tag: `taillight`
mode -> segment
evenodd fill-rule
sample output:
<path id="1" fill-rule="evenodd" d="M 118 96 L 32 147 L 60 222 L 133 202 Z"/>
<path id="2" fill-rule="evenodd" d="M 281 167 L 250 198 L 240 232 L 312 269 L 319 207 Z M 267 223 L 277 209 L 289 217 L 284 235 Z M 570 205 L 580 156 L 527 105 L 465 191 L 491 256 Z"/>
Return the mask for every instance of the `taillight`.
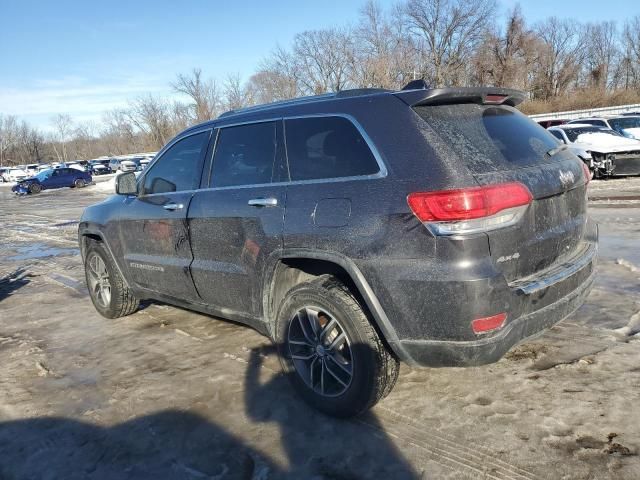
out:
<path id="1" fill-rule="evenodd" d="M 409 206 L 418 219 L 424 223 L 435 233 L 441 235 L 447 235 L 485 231 L 512 225 L 519 220 L 532 200 L 532 195 L 525 185 L 518 182 L 509 183 L 462 189 L 432 192 L 421 192 L 408 194 L 407 201 Z"/>
<path id="2" fill-rule="evenodd" d="M 507 313 L 501 313 L 496 315 L 488 317 L 480 318 L 476 319 L 471 322 L 472 329 L 475 334 L 487 333 L 487 332 L 502 328 L 503 327 L 507 317 Z"/>

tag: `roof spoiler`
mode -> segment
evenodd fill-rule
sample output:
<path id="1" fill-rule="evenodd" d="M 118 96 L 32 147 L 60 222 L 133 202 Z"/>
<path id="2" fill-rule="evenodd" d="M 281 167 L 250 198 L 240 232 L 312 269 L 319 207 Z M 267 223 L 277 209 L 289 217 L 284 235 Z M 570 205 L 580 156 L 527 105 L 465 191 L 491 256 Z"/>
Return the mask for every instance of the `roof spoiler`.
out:
<path id="1" fill-rule="evenodd" d="M 526 94 L 518 90 L 493 87 L 457 87 L 453 88 L 447 88 L 427 89 L 423 88 L 404 90 L 393 93 L 400 99 L 412 107 L 418 106 L 437 105 L 464 103 L 471 103 L 515 106 L 523 102 L 526 98 Z"/>

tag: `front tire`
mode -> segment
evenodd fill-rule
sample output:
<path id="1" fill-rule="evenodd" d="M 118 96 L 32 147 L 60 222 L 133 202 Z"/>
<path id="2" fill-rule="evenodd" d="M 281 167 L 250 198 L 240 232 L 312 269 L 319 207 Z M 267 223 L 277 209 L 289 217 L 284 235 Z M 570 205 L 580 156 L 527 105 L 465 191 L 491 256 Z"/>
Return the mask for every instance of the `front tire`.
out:
<path id="1" fill-rule="evenodd" d="M 74 186 L 77 188 L 81 188 L 85 186 L 86 184 L 84 180 L 82 179 L 76 179 L 74 182 Z"/>
<path id="2" fill-rule="evenodd" d="M 399 370 L 399 363 L 385 347 L 360 304 L 344 284 L 331 275 L 323 275 L 312 281 L 301 284 L 291 289 L 285 296 L 277 312 L 275 336 L 282 368 L 294 387 L 308 404 L 329 415 L 339 417 L 351 417 L 368 410 L 391 391 L 396 382 Z"/>
<path id="3" fill-rule="evenodd" d="M 101 243 L 93 241 L 88 247 L 84 263 L 86 280 L 90 296 L 96 310 L 103 316 L 110 319 L 126 316 L 135 312 L 139 306 L 139 300 L 134 296 L 132 291 L 127 287 L 120 273 L 111 256 Z"/>
<path id="4" fill-rule="evenodd" d="M 35 194 L 40 193 L 42 189 L 41 185 L 37 184 L 38 183 L 34 183 L 30 185 L 29 189 L 30 193 Z"/>

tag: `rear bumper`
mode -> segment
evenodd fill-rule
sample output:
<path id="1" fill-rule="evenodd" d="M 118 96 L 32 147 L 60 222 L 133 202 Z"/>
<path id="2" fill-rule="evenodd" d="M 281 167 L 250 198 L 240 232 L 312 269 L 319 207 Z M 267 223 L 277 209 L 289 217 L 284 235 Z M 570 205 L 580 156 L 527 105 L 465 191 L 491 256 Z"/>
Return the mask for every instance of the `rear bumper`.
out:
<path id="1" fill-rule="evenodd" d="M 436 367 L 453 366 L 468 366 L 481 365 L 496 362 L 512 347 L 527 338 L 535 335 L 559 322 L 571 314 L 581 306 L 591 290 L 595 274 L 593 271 L 589 277 L 572 292 L 559 300 L 541 309 L 510 322 L 497 334 L 490 337 L 472 341 L 442 341 L 420 340 L 404 340 L 400 342 L 401 346 L 412 360 L 415 365 Z"/>
<path id="2" fill-rule="evenodd" d="M 409 365 L 434 367 L 483 365 L 497 361 L 513 346 L 562 320 L 579 308 L 590 292 L 593 284 L 597 257 L 597 225 L 589 219 L 581 246 L 569 257 L 532 276 L 507 283 L 503 275 L 494 269 L 486 258 L 478 260 L 472 271 L 462 270 L 434 271 L 432 263 L 415 261 L 410 264 L 397 265 L 398 261 L 384 263 L 384 268 L 368 269 L 366 273 L 394 332 L 394 338 L 385 333 L 387 341 L 398 357 Z M 502 328 L 478 336 L 471 329 L 471 320 L 495 315 L 502 312 L 507 312 L 507 321 Z"/>

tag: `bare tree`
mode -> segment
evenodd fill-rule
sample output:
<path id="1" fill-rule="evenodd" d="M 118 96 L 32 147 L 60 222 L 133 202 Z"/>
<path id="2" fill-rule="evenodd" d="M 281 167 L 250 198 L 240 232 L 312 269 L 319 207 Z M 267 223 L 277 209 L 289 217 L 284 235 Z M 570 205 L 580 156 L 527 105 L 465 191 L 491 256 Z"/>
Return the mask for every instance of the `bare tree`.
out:
<path id="1" fill-rule="evenodd" d="M 219 91 L 215 81 L 202 79 L 202 73 L 200 69 L 193 69 L 190 75 L 179 74 L 176 81 L 171 84 L 174 90 L 179 93 L 186 95 L 193 101 L 194 119 L 198 123 L 218 117 L 221 100 Z"/>
<path id="2" fill-rule="evenodd" d="M 252 104 L 251 92 L 243 85 L 239 74 L 229 74 L 224 84 L 224 103 L 227 110 L 233 110 L 245 107 Z"/>
<path id="3" fill-rule="evenodd" d="M 405 29 L 405 25 L 401 16 L 395 9 L 390 16 L 375 1 L 369 0 L 360 11 L 360 21 L 354 32 L 354 44 L 355 58 L 351 67 L 352 75 L 352 82 L 359 87 L 400 88 L 410 80 L 414 78 L 414 71 L 417 66 L 417 49 L 412 38 Z"/>
<path id="4" fill-rule="evenodd" d="M 537 59 L 537 40 L 532 32 L 527 28 L 519 6 L 516 6 L 510 13 L 507 19 L 506 27 L 503 32 L 489 30 L 475 54 L 474 65 L 477 83 L 529 90 L 530 72 Z"/>
<path id="5" fill-rule="evenodd" d="M 53 126 L 56 132 L 60 148 L 60 152 L 58 155 L 59 160 L 65 162 L 68 160 L 67 149 L 67 142 L 72 131 L 73 127 L 73 121 L 69 114 L 59 114 L 52 118 Z"/>
<path id="6" fill-rule="evenodd" d="M 423 59 L 422 75 L 434 86 L 456 85 L 464 84 L 466 80 L 466 68 L 477 45 L 482 39 L 496 8 L 494 0 L 407 0 L 404 9 L 406 22 L 411 31 L 419 38 Z"/>
<path id="7" fill-rule="evenodd" d="M 586 46 L 586 53 L 585 58 L 588 80 L 591 85 L 597 88 L 604 90 L 610 85 L 616 65 L 619 53 L 617 41 L 618 37 L 615 22 L 599 22 L 601 23 L 588 24 L 586 28 L 583 42 Z"/>
<path id="8" fill-rule="evenodd" d="M 140 97 L 130 103 L 130 107 L 125 113 L 126 118 L 140 131 L 144 132 L 148 137 L 149 141 L 148 146 L 154 149 L 159 149 L 177 132 L 171 121 L 170 105 L 161 99 L 150 95 Z"/>
<path id="9" fill-rule="evenodd" d="M 293 56 L 298 76 L 297 80 L 306 94 L 320 94 L 335 91 L 339 91 L 349 87 L 350 71 L 354 57 L 353 46 L 353 38 L 348 30 L 332 28 L 324 30 L 306 31 L 296 35 L 293 44 Z"/>
<path id="10" fill-rule="evenodd" d="M 562 20 L 552 17 L 537 25 L 536 33 L 541 42 L 541 49 L 536 69 L 538 74 L 536 84 L 534 88 L 534 95 L 544 99 L 558 95 L 567 90 L 570 84 L 577 79 L 583 59 L 584 49 L 580 41 L 579 27 L 573 20 Z"/>

